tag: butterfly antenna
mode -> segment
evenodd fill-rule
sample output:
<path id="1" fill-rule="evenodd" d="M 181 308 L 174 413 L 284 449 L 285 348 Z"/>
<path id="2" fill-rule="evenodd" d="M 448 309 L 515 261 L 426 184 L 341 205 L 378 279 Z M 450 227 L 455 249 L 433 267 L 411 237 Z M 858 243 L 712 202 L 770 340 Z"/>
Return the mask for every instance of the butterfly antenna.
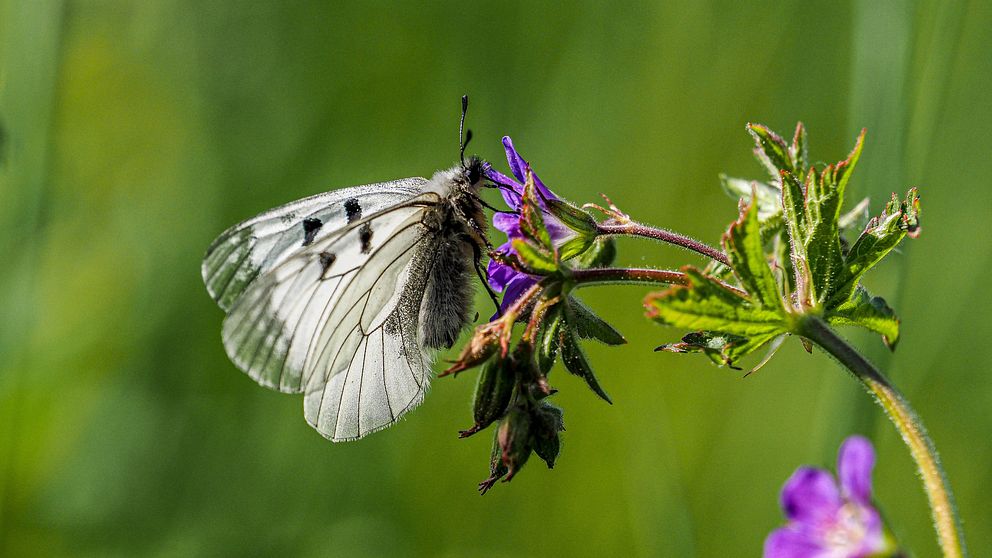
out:
<path id="1" fill-rule="evenodd" d="M 463 95 L 461 99 L 462 107 L 459 130 L 460 159 L 463 167 L 465 166 L 464 153 L 468 144 L 472 138 L 472 134 L 471 130 L 465 130 L 464 126 L 468 105 L 468 95 Z"/>

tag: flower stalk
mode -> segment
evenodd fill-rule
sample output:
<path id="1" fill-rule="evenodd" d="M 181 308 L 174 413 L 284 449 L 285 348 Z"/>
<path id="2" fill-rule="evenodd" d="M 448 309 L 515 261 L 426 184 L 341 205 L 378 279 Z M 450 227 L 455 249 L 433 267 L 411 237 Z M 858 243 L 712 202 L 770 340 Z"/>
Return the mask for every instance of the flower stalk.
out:
<path id="1" fill-rule="evenodd" d="M 937 451 L 922 422 L 909 403 L 895 387 L 863 356 L 842 338 L 819 317 L 808 315 L 802 317 L 797 324 L 797 332 L 826 351 L 851 372 L 865 387 L 882 407 L 901 435 L 917 465 L 929 503 L 939 544 L 945 558 L 961 558 L 967 555 L 960 522 L 949 483 L 941 464 Z"/>
<path id="2" fill-rule="evenodd" d="M 669 230 L 652 227 L 631 221 L 621 222 L 614 220 L 609 220 L 598 224 L 598 234 L 606 236 L 626 235 L 647 238 L 664 242 L 695 252 L 728 266 L 730 262 L 726 255 L 721 251 L 702 242 Z"/>

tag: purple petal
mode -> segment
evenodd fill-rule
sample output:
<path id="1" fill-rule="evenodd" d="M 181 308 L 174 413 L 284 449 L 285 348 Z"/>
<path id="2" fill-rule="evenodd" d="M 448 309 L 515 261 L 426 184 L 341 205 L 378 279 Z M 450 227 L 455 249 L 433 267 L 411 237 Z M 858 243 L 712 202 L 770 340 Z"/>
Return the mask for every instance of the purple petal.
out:
<path id="1" fill-rule="evenodd" d="M 529 167 L 529 163 L 521 157 L 515 149 L 509 136 L 504 136 L 503 141 L 508 163 L 510 167 L 511 171 L 521 184 L 526 183 L 526 172 Z M 534 179 L 535 185 L 539 193 L 539 200 L 543 208 L 543 202 L 540 198 L 551 199 L 558 199 L 558 197 L 547 188 L 534 171 L 530 169 Z"/>
<path id="2" fill-rule="evenodd" d="M 509 266 L 498 262 L 494 260 L 490 260 L 487 269 L 488 282 L 493 289 L 497 292 L 502 292 L 506 285 L 518 272 L 514 270 Z M 500 247 L 500 251 L 507 251 L 506 247 L 507 245 Z"/>
<path id="3" fill-rule="evenodd" d="M 486 174 L 487 178 L 497 184 L 504 186 L 498 189 L 506 204 L 510 207 L 515 210 L 519 209 L 522 199 L 523 186 L 511 178 L 491 168 Z"/>
<path id="4" fill-rule="evenodd" d="M 508 164 L 513 174 L 520 183 L 526 182 L 526 177 L 525 170 L 529 164 L 518 154 L 513 145 L 512 140 L 509 136 L 504 136 L 502 139 L 507 159 Z"/>
<path id="5" fill-rule="evenodd" d="M 516 275 L 507 283 L 503 296 L 498 313 L 493 315 L 490 320 L 494 319 L 503 314 L 525 291 L 538 282 L 536 278 L 530 276 L 516 271 Z"/>
<path id="6" fill-rule="evenodd" d="M 798 529 L 793 526 L 787 526 L 774 531 L 765 539 L 763 554 L 763 558 L 810 558 L 830 556 L 830 550 L 821 546 L 821 540 L 815 534 L 808 530 Z"/>
<path id="7" fill-rule="evenodd" d="M 818 525 L 833 519 L 841 506 L 842 501 L 833 477 L 825 470 L 803 467 L 796 470 L 786 483 L 781 494 L 781 504 L 787 518 L 804 524 Z"/>
<path id="8" fill-rule="evenodd" d="M 506 233 L 509 238 L 521 237 L 518 215 L 502 213 L 498 213 L 493 216 L 493 224 L 496 229 Z"/>
<path id="9" fill-rule="evenodd" d="M 872 472 L 875 460 L 875 455 L 871 442 L 860 436 L 851 436 L 846 439 L 839 450 L 838 465 L 838 475 L 842 491 L 846 497 L 864 505 L 870 505 L 871 500 Z"/>
<path id="10" fill-rule="evenodd" d="M 571 237 L 575 235 L 575 231 L 574 231 L 563 224 L 555 217 L 547 213 L 544 213 L 545 225 L 552 240 L 557 243 L 557 242 Z"/>

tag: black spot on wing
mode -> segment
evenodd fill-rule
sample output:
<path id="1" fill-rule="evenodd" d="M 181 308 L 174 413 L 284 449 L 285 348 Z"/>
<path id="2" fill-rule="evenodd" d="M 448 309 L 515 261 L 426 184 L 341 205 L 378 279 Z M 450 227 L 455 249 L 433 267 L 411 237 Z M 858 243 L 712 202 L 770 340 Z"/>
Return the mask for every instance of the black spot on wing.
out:
<path id="1" fill-rule="evenodd" d="M 357 198 L 350 198 L 345 201 L 344 205 L 346 213 L 347 222 L 350 224 L 361 218 L 362 213 L 362 209 Z"/>
<path id="2" fill-rule="evenodd" d="M 373 233 L 369 222 L 365 222 L 360 228 L 359 231 L 361 246 L 361 253 L 367 254 L 372 250 L 371 241 Z"/>
<path id="3" fill-rule="evenodd" d="M 307 246 L 312 243 L 316 235 L 321 228 L 323 224 L 321 220 L 316 218 L 308 218 L 303 220 L 304 238 L 302 246 Z"/>
<path id="4" fill-rule="evenodd" d="M 322 276 L 326 274 L 330 267 L 332 266 L 336 259 L 336 255 L 332 253 L 328 252 L 321 252 L 319 256 L 319 260 L 322 267 Z"/>

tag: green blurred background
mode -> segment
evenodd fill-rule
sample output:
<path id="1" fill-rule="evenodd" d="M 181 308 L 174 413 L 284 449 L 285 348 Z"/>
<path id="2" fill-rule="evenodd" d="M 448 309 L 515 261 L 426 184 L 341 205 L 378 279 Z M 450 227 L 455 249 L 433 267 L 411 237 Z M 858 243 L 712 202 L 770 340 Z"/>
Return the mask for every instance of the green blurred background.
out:
<path id="1" fill-rule="evenodd" d="M 992 11 L 988 1 L 957 2 L 627 3 L 438 2 L 430 4 L 367 2 L 318 7 L 295 2 L 0 2 L 0 556 L 338 555 L 453 556 L 757 556 L 765 535 L 782 521 L 777 492 L 794 468 L 803 463 L 832 467 L 840 440 L 860 431 L 877 445 L 876 496 L 899 536 L 919 556 L 937 555 L 926 502 L 908 454 L 890 425 L 856 384 L 822 354 L 806 355 L 793 340 L 770 365 L 748 379 L 697 358 L 651 352 L 679 334 L 642 318 L 643 287 L 588 290 L 583 296 L 628 335 L 629 346 L 588 348 L 615 405 L 601 403 L 577 378 L 554 373 L 568 428 L 562 456 L 554 472 L 533 460 L 513 482 L 479 498 L 474 485 L 488 475 L 489 435 L 458 441 L 456 431 L 469 425 L 473 373 L 437 382 L 424 405 L 401 424 L 357 443 L 330 444 L 305 425 L 301 398 L 263 390 L 234 368 L 220 344 L 221 313 L 203 289 L 198 268 L 206 246 L 224 227 L 272 206 L 330 188 L 431 173 L 456 161 L 459 96 L 469 93 L 473 150 L 505 170 L 499 138 L 509 133 L 546 182 L 569 199 L 592 202 L 602 190 L 640 219 L 715 243 L 737 208 L 719 189 L 718 173 L 761 178 L 743 125 L 757 120 L 789 134 L 799 118 L 810 128 L 813 160 L 830 162 L 845 156 L 861 126 L 870 132 L 852 188 L 879 209 L 890 192 L 921 187 L 925 232 L 866 280 L 904 319 L 901 346 L 890 357 L 877 338 L 847 331 L 913 400 L 941 450 L 976 557 L 992 548 L 992 378 L 989 373 L 991 243 Z M 699 258 L 664 246 L 624 240 L 621 263 L 669 267 Z"/>

